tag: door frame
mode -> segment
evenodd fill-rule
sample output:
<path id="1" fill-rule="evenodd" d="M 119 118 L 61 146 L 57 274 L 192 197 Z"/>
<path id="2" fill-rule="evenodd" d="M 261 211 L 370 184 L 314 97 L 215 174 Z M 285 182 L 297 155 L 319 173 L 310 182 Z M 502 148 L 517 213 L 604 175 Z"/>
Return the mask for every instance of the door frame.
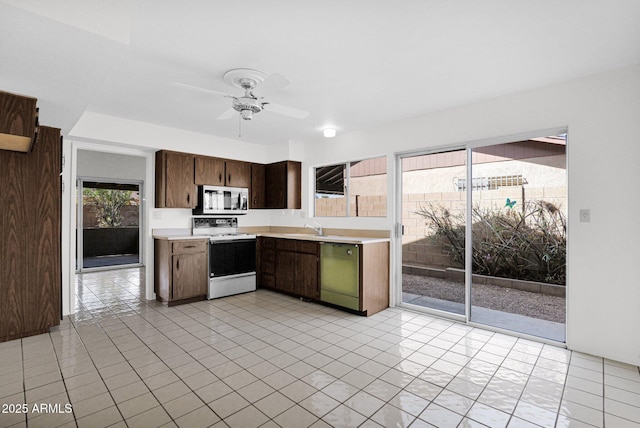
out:
<path id="1" fill-rule="evenodd" d="M 473 149 L 521 141 L 545 136 L 566 134 L 566 144 L 567 204 L 567 212 L 570 212 L 568 169 L 569 161 L 569 126 L 560 126 L 538 130 L 482 139 L 448 145 L 435 146 L 423 149 L 398 152 L 394 153 L 395 159 L 395 207 L 394 212 L 395 268 L 393 297 L 398 306 L 461 322 L 472 327 L 477 327 L 496 332 L 562 347 L 566 347 L 569 339 L 568 334 L 568 318 L 570 293 L 565 293 L 565 343 L 514 331 L 474 322 L 470 320 L 471 306 L 472 264 L 472 248 L 473 243 L 472 228 L 465 227 L 465 314 L 461 315 L 435 309 L 418 307 L 402 303 L 402 200 L 403 196 L 402 181 L 402 159 L 409 157 L 463 149 L 466 151 L 466 177 L 467 183 L 472 183 L 472 153 Z M 467 186 L 465 216 L 467 225 L 472 223 L 472 186 Z M 570 282 L 568 265 L 569 261 L 570 223 L 567 215 L 567 250 L 565 262 L 567 266 L 567 275 L 565 287 L 569 287 Z"/>
<path id="2" fill-rule="evenodd" d="M 154 301 L 155 295 L 153 282 L 154 276 L 153 249 L 152 225 L 153 227 L 152 212 L 155 202 L 155 183 L 154 179 L 155 167 L 155 149 L 134 148 L 129 146 L 110 144 L 89 139 L 74 137 L 69 137 L 63 141 L 63 176 L 62 215 L 63 219 L 62 228 L 62 303 L 64 316 L 74 314 L 76 301 L 75 289 L 76 275 L 75 269 L 76 245 L 77 241 L 75 236 L 77 211 L 76 206 L 76 187 L 78 150 L 101 152 L 140 157 L 145 158 L 145 169 L 144 194 L 140 197 L 143 201 L 143 218 L 145 226 L 141 233 L 143 237 L 145 284 L 145 299 Z"/>
<path id="3" fill-rule="evenodd" d="M 143 236 L 144 224 L 145 201 L 143 197 L 144 193 L 144 181 L 140 180 L 115 179 L 109 178 L 86 176 L 77 176 L 76 180 L 78 203 L 77 202 L 76 251 L 76 273 L 82 273 L 144 266 L 144 260 L 145 249 Z M 103 182 L 117 184 L 128 184 L 137 185 L 139 189 L 138 230 L 139 237 L 138 238 L 138 262 L 136 263 L 107 266 L 102 267 L 84 268 L 83 264 L 84 260 L 83 252 L 84 248 L 83 237 L 84 230 L 83 223 L 84 218 L 83 209 L 83 196 L 84 182 Z"/>

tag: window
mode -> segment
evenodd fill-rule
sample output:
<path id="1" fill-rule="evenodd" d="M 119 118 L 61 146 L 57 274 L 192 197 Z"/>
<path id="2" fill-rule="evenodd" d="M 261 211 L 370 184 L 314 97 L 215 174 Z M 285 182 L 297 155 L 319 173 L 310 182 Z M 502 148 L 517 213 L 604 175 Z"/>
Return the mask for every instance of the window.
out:
<path id="1" fill-rule="evenodd" d="M 315 217 L 385 217 L 387 213 L 387 191 L 386 156 L 319 167 L 315 167 Z"/>

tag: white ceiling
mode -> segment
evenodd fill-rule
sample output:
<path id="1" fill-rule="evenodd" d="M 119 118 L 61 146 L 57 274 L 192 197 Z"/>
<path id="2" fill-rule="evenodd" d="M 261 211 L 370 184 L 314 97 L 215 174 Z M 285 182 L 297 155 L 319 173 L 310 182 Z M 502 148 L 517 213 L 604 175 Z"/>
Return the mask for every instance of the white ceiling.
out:
<path id="1" fill-rule="evenodd" d="M 85 111 L 237 139 L 238 119 L 216 120 L 230 105 L 230 99 L 177 87 L 173 83 L 184 83 L 238 94 L 242 92 L 224 83 L 222 76 L 229 69 L 244 67 L 285 76 L 291 84 L 268 94 L 266 100 L 310 111 L 308 119 L 293 119 L 265 111 L 256 115 L 252 121 L 243 123 L 242 140 L 266 144 L 317 139 L 323 127 L 331 125 L 343 133 L 609 70 L 640 63 L 640 0 L 406 0 L 398 1 L 374 0 L 261 0 L 228 1 L 218 0 L 157 1 L 147 0 L 0 0 L 0 89 L 38 97 L 43 123 L 70 131 Z"/>

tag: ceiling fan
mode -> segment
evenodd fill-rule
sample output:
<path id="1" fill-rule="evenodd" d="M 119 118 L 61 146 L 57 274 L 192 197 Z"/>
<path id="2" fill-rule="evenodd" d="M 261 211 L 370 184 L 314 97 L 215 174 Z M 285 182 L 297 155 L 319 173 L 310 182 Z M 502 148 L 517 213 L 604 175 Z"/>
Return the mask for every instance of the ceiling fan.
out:
<path id="1" fill-rule="evenodd" d="M 290 83 L 284 76 L 273 74 L 269 76 L 257 70 L 243 68 L 228 70 L 224 75 L 224 79 L 228 84 L 245 90 L 243 95 L 237 96 L 216 90 L 179 83 L 175 85 L 203 92 L 224 96 L 232 99 L 232 106 L 220 115 L 217 119 L 228 119 L 239 113 L 241 118 L 245 120 L 251 120 L 254 114 L 259 113 L 264 110 L 290 117 L 298 119 L 305 119 L 309 114 L 309 112 L 287 106 L 264 101 L 262 97 L 257 96 L 252 92 L 259 84 L 262 90 L 279 89 Z"/>

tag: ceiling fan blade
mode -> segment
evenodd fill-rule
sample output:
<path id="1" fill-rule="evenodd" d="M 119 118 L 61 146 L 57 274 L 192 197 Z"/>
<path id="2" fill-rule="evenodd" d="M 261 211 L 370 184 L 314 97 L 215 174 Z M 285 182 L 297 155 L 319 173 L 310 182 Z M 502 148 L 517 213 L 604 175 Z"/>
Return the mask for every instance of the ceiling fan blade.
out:
<path id="1" fill-rule="evenodd" d="M 281 74 L 274 73 L 269 75 L 265 80 L 258 85 L 258 92 L 262 94 L 267 94 L 272 93 L 281 89 L 290 84 L 289 80 Z"/>
<path id="2" fill-rule="evenodd" d="M 227 93 L 211 89 L 194 86 L 182 83 L 175 83 L 175 82 L 171 84 L 176 87 L 185 88 L 196 91 L 210 94 L 214 94 L 229 97 L 235 98 L 235 96 Z"/>
<path id="3" fill-rule="evenodd" d="M 219 120 L 224 120 L 232 118 L 233 116 L 238 114 L 238 112 L 232 108 L 230 108 L 226 110 L 218 117 L 216 118 Z"/>
<path id="4" fill-rule="evenodd" d="M 305 111 L 295 108 L 278 104 L 270 103 L 265 103 L 263 107 L 265 111 L 269 111 L 275 113 L 281 114 L 286 116 L 298 119 L 304 119 L 309 116 L 309 112 Z"/>

